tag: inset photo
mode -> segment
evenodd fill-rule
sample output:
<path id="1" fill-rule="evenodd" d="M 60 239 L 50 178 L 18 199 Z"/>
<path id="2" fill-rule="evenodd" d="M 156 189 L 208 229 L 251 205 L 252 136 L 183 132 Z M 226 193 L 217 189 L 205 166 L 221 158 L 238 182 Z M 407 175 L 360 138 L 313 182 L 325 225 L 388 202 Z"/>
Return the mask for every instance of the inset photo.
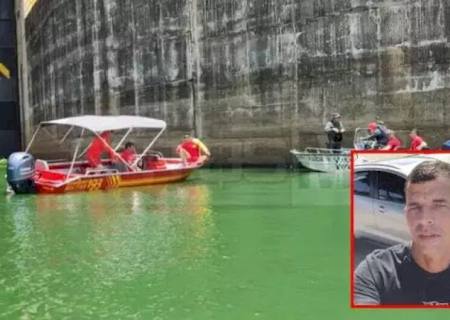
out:
<path id="1" fill-rule="evenodd" d="M 352 152 L 351 185 L 351 303 L 352 307 L 371 307 L 428 308 L 432 307 L 443 308 L 450 307 L 450 152 L 425 152 L 427 153 Z"/>

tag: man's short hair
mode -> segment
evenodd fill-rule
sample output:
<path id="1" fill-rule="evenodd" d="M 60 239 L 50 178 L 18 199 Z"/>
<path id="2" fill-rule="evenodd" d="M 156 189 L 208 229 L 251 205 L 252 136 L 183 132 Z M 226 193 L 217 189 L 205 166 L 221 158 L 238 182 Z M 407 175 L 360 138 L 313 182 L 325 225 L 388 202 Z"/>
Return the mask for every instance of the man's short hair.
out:
<path id="1" fill-rule="evenodd" d="M 410 183 L 419 183 L 431 181 L 441 176 L 445 176 L 450 179 L 450 164 L 446 162 L 438 160 L 428 160 L 423 162 L 416 166 L 408 176 L 407 181 L 407 186 L 409 182 Z"/>
<path id="2" fill-rule="evenodd" d="M 127 142 L 125 145 L 125 149 L 127 149 L 134 146 L 134 143 L 132 142 Z"/>

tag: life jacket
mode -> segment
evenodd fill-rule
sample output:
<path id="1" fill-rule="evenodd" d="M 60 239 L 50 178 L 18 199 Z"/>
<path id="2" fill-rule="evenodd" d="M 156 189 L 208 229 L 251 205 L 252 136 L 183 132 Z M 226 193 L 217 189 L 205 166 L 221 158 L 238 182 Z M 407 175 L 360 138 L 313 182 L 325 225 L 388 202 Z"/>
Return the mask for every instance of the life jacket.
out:
<path id="1" fill-rule="evenodd" d="M 114 152 L 113 152 L 110 147 L 109 149 L 107 144 L 110 136 L 109 132 L 104 132 L 100 135 L 105 141 L 106 139 L 106 143 L 98 137 L 94 138 L 86 153 L 86 157 L 90 165 L 90 166 L 94 167 L 98 166 L 101 162 L 101 156 L 104 152 L 108 153 L 111 160 L 114 156 Z"/>

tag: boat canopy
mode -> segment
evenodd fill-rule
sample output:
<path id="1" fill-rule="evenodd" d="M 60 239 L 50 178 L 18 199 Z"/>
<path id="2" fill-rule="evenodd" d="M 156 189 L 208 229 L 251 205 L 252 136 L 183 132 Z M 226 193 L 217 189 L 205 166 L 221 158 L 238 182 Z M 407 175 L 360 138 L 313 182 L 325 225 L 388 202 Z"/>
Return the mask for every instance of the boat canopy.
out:
<path id="1" fill-rule="evenodd" d="M 83 128 L 97 133 L 105 131 L 109 131 L 134 128 L 163 129 L 167 128 L 165 121 L 146 117 L 136 116 L 127 116 L 123 115 L 115 116 L 108 116 L 86 115 L 84 116 L 77 116 L 42 122 L 41 125 L 65 125 Z"/>

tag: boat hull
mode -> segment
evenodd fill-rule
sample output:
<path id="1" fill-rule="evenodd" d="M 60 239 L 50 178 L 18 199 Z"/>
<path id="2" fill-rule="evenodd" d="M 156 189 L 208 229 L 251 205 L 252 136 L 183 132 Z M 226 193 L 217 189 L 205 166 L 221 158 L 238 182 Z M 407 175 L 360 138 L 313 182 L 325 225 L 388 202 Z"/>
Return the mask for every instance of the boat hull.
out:
<path id="1" fill-rule="evenodd" d="M 106 190 L 124 187 L 131 187 L 156 184 L 169 183 L 185 180 L 192 172 L 194 168 L 188 168 L 184 169 L 155 171 L 147 171 L 132 173 L 121 173 L 104 175 L 82 176 L 74 179 L 70 179 L 66 182 L 48 181 L 43 181 L 38 179 L 35 181 L 36 193 L 42 193 L 54 194 L 72 192 L 84 192 L 100 190 Z"/>
<path id="2" fill-rule="evenodd" d="M 299 164 L 308 169 L 314 171 L 325 172 L 348 171 L 350 168 L 350 153 L 346 151 L 344 152 L 336 152 L 336 150 L 328 149 L 308 148 L 304 151 L 291 150 L 291 152 L 296 158 Z"/>

